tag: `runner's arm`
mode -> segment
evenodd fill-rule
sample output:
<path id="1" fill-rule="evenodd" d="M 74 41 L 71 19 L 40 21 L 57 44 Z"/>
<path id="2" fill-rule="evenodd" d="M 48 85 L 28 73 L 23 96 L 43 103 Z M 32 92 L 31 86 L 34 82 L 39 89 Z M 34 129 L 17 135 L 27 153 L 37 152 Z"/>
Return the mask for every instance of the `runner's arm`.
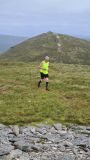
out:
<path id="1" fill-rule="evenodd" d="M 38 67 L 38 69 L 47 70 L 42 67 L 43 63 L 42 61 Z"/>

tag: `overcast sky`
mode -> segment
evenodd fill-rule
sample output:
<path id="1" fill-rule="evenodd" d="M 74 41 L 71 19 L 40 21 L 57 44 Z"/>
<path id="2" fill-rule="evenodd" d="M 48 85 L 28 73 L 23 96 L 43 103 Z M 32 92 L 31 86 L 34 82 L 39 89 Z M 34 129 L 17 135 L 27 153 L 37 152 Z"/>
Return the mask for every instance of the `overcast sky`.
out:
<path id="1" fill-rule="evenodd" d="M 90 36 L 90 0 L 0 0 L 0 34 L 5 34 L 23 36 L 31 37 L 35 35 L 37 35 L 44 32 L 52 31 L 58 33 L 68 34 L 73 35 Z"/>

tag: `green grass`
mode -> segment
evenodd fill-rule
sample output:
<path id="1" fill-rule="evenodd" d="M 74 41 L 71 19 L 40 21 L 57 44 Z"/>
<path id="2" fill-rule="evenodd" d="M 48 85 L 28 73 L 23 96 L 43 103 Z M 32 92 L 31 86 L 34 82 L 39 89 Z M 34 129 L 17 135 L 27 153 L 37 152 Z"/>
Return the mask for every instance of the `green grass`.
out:
<path id="1" fill-rule="evenodd" d="M 66 124 L 69 123 L 74 123 L 86 125 L 90 124 L 90 66 L 86 65 L 82 65 L 62 64 L 50 64 L 49 83 L 50 91 L 48 92 L 45 91 L 45 83 L 43 82 L 42 86 L 39 90 L 37 87 L 37 82 L 39 78 L 39 72 L 36 67 L 37 64 L 33 63 L 10 63 L 6 62 L 8 63 L 0 63 L 0 123 L 9 124 L 17 124 L 21 125 L 28 124 L 35 124 L 40 122 L 47 123 L 61 122 Z"/>

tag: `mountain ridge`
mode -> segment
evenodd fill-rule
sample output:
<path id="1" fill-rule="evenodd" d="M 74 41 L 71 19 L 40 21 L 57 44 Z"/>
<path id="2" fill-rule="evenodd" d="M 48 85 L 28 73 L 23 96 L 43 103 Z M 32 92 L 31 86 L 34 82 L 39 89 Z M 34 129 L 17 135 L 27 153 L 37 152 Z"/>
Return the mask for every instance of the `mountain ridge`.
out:
<path id="1" fill-rule="evenodd" d="M 48 33 L 43 33 L 37 36 L 30 38 L 23 42 L 11 48 L 4 54 L 0 56 L 0 59 L 4 61 L 22 61 L 26 62 L 33 61 L 41 61 L 46 55 L 50 56 L 51 61 L 54 62 L 68 63 L 79 64 L 90 64 L 90 41 L 85 40 L 77 38 L 72 36 L 61 34 L 50 32 L 46 32 Z"/>

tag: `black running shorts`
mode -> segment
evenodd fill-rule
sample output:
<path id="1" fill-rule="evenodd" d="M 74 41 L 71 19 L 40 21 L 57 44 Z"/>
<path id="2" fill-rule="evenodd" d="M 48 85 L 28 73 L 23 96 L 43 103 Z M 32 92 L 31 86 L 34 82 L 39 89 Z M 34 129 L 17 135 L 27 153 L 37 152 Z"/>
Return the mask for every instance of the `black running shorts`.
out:
<path id="1" fill-rule="evenodd" d="M 48 74 L 43 74 L 45 73 L 40 72 L 41 79 L 48 78 Z"/>

